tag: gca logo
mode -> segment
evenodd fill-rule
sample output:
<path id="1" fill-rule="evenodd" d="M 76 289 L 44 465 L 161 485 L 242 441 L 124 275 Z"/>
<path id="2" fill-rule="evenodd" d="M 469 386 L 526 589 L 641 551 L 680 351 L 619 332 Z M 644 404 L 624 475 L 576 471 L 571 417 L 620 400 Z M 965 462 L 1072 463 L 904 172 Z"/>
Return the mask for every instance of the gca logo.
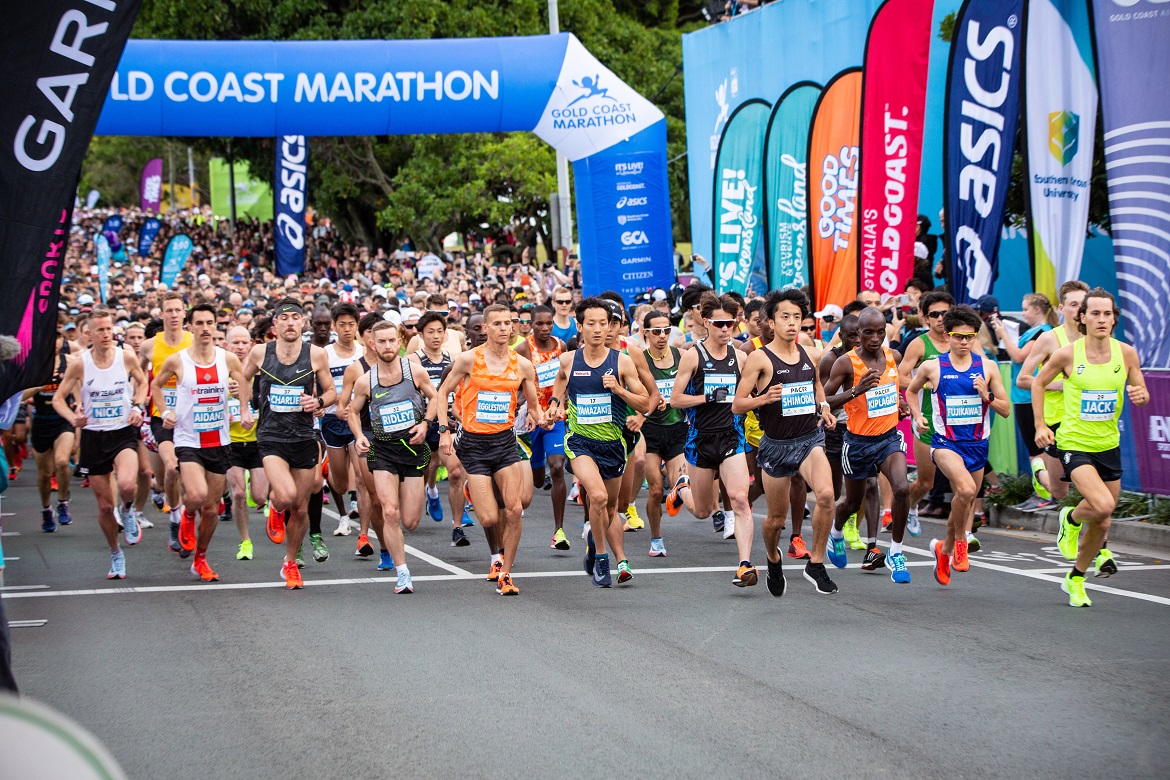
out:
<path id="1" fill-rule="evenodd" d="M 624 246 L 641 245 L 650 242 L 644 231 L 635 231 L 626 231 L 621 234 L 621 241 Z"/>

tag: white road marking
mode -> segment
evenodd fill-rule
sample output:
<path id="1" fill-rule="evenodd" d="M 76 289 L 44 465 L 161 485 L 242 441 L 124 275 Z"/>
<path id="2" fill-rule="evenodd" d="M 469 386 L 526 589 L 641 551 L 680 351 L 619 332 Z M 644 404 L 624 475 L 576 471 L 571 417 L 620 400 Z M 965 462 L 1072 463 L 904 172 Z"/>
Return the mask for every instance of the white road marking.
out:
<path id="1" fill-rule="evenodd" d="M 31 620 L 19 620 L 9 621 L 8 626 L 12 628 L 37 627 L 41 627 L 47 624 L 48 620 L 46 619 L 35 619 Z"/>
<path id="2" fill-rule="evenodd" d="M 407 553 L 416 557 L 423 561 L 456 575 L 468 577 L 476 576 L 471 572 L 443 561 L 410 545 L 406 545 L 405 549 Z M 322 513 L 330 516 L 340 521 L 341 517 L 337 512 L 323 506 Z"/>
<path id="3" fill-rule="evenodd" d="M 12 531 L 6 532 L 0 532 L 0 537 L 13 537 L 20 536 L 22 532 Z"/>
<path id="4" fill-rule="evenodd" d="M 19 557 L 4 557 L 3 560 L 5 562 L 14 561 L 18 561 L 22 559 Z"/>
<path id="5" fill-rule="evenodd" d="M 47 589 L 51 587 L 48 585 L 21 585 L 19 586 L 6 586 L 0 587 L 0 592 L 27 590 L 32 590 Z"/>

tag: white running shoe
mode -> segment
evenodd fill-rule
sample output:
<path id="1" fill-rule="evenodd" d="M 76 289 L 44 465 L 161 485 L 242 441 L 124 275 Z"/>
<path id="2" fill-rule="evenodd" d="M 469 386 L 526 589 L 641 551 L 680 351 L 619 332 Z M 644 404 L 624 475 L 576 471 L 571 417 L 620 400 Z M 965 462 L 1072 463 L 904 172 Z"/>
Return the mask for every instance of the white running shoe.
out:
<path id="1" fill-rule="evenodd" d="M 334 536 L 346 536 L 350 535 L 351 529 L 351 523 L 347 517 L 343 516 L 339 519 L 337 528 L 333 533 Z"/>
<path id="2" fill-rule="evenodd" d="M 728 540 L 733 539 L 735 535 L 735 517 L 733 512 L 724 512 L 725 520 L 723 534 L 723 539 Z"/>
<path id="3" fill-rule="evenodd" d="M 134 510 L 134 515 L 140 528 L 145 529 L 154 527 L 154 523 L 145 517 L 144 513 L 140 510 Z"/>

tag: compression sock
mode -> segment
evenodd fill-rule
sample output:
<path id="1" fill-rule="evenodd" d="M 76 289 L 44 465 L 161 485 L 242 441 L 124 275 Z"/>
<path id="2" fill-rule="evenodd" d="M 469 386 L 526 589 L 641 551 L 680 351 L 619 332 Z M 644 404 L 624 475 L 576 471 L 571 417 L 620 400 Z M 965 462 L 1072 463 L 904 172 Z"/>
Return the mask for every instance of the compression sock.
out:
<path id="1" fill-rule="evenodd" d="M 308 513 L 310 525 L 310 534 L 321 534 L 321 522 L 323 507 L 323 501 L 324 489 L 309 495 Z"/>

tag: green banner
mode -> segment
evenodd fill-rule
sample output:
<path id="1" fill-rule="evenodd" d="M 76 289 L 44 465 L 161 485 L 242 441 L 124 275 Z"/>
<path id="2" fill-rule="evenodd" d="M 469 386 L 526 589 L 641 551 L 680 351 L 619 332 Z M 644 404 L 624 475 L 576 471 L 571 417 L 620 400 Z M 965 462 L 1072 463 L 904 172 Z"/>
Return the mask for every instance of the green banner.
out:
<path id="1" fill-rule="evenodd" d="M 237 218 L 253 217 L 265 221 L 273 219 L 273 193 L 268 183 L 251 177 L 248 164 L 242 160 L 234 163 L 235 206 Z M 228 163 L 220 158 L 212 158 L 209 164 L 211 204 L 215 217 L 230 218 L 231 210 L 229 199 L 230 184 Z"/>
<path id="2" fill-rule="evenodd" d="M 754 99 L 741 104 L 732 114 L 725 128 L 719 145 L 714 173 L 713 216 L 714 254 L 712 268 L 716 292 L 723 293 L 733 291 L 746 295 L 756 260 L 763 261 L 763 150 L 765 134 L 771 110 L 770 104 L 762 100 Z M 763 294 L 767 289 L 756 289 L 754 293 Z"/>
<path id="3" fill-rule="evenodd" d="M 795 84 L 784 93 L 773 109 L 769 122 L 764 150 L 765 164 L 764 173 L 766 232 L 766 251 L 770 289 L 782 290 L 807 285 L 809 276 L 806 249 L 807 225 L 807 159 L 809 130 L 814 110 L 821 91 L 820 85 L 808 81 Z"/>

